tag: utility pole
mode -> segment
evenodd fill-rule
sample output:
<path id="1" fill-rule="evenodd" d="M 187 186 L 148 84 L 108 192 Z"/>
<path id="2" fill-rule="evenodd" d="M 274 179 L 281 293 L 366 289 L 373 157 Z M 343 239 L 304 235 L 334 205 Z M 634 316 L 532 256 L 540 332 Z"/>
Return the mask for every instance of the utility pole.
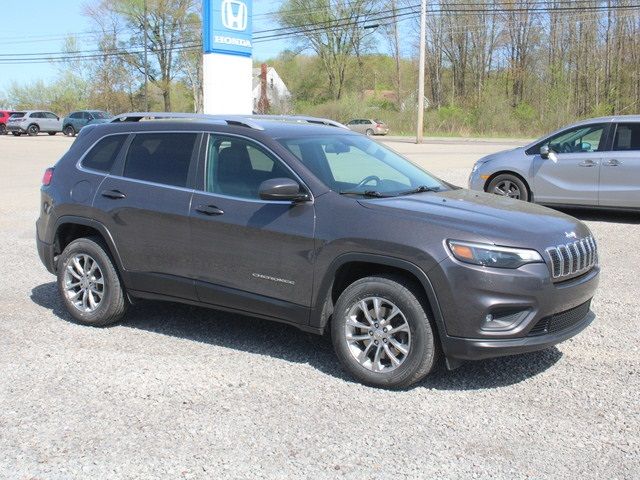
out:
<path id="1" fill-rule="evenodd" d="M 149 111 L 148 88 L 148 33 L 147 10 L 147 0 L 144 0 L 144 18 L 143 22 L 144 38 L 144 77 L 145 75 L 144 88 L 145 110 L 147 112 Z"/>
<path id="2" fill-rule="evenodd" d="M 421 0 L 420 34 L 419 62 L 418 89 L 418 102 L 417 125 L 416 143 L 421 144 L 423 141 L 424 117 L 424 92 L 425 72 L 426 30 L 426 0 Z"/>

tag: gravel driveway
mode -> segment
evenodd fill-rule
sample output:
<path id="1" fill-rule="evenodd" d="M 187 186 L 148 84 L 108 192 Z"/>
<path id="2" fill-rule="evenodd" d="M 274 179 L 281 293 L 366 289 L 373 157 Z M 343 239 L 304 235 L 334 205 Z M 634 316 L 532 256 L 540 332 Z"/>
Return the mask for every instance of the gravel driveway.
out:
<path id="1" fill-rule="evenodd" d="M 392 392 L 368 388 L 352 382 L 340 370 L 328 341 L 279 324 L 186 306 L 148 302 L 132 307 L 124 324 L 102 330 L 74 324 L 58 299 L 53 278 L 38 261 L 33 238 L 41 173 L 69 146 L 69 138 L 41 136 L 34 138 L 0 137 L 0 165 L 3 176 L 0 207 L 0 479 L 316 478 L 640 478 L 640 252 L 638 245 L 640 214 L 570 212 L 586 221 L 599 241 L 602 267 L 601 286 L 593 304 L 597 321 L 579 336 L 544 352 L 467 364 L 452 372 L 440 371 L 408 391 Z M 510 146 L 496 143 L 446 141 L 418 147 L 402 143 L 393 145 L 447 180 L 463 185 L 475 157 Z"/>

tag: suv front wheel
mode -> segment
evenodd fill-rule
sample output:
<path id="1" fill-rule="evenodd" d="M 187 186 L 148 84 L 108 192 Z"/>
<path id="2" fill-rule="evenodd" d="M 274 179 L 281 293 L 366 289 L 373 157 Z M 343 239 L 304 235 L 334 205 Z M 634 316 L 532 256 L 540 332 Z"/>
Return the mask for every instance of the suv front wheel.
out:
<path id="1" fill-rule="evenodd" d="M 81 238 L 72 242 L 66 247 L 58 260 L 57 275 L 57 283 L 59 292 L 68 311 L 79 323 L 92 326 L 105 326 L 119 321 L 125 313 L 127 308 L 127 300 L 116 268 L 100 238 Z"/>
<path id="2" fill-rule="evenodd" d="M 331 326 L 332 340 L 337 355 L 345 369 L 361 382 L 373 386 L 388 388 L 401 388 L 406 387 L 422 379 L 435 367 L 437 350 L 434 332 L 424 307 L 420 301 L 417 289 L 400 277 L 390 276 L 377 276 L 360 279 L 345 289 L 336 303 Z"/>

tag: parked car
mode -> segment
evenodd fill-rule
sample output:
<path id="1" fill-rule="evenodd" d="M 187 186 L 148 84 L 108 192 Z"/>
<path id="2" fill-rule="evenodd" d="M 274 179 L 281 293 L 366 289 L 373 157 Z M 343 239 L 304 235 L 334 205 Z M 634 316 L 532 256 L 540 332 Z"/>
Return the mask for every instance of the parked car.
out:
<path id="1" fill-rule="evenodd" d="M 56 114 L 46 111 L 33 111 L 14 112 L 7 122 L 7 130 L 17 137 L 25 133 L 30 136 L 34 136 L 41 132 L 45 132 L 52 136 L 62 131 L 62 122 Z"/>
<path id="2" fill-rule="evenodd" d="M 81 128 L 89 124 L 102 123 L 109 122 L 113 117 L 112 115 L 106 112 L 98 110 L 83 110 L 70 113 L 63 121 L 63 133 L 67 136 L 74 136 L 79 132 Z"/>
<path id="3" fill-rule="evenodd" d="M 385 135 L 389 133 L 389 129 L 387 125 L 383 122 L 379 120 L 369 119 L 355 119 L 350 121 L 346 124 L 349 129 L 354 131 L 360 133 L 364 134 L 368 136 L 377 135 Z"/>
<path id="4" fill-rule="evenodd" d="M 7 132 L 6 124 L 10 116 L 15 112 L 7 110 L 0 110 L 0 135 L 5 135 Z"/>
<path id="5" fill-rule="evenodd" d="M 337 356 L 347 371 L 365 384 L 404 388 L 431 372 L 441 354 L 451 369 L 463 361 L 541 350 L 576 335 L 595 318 L 589 307 L 599 279 L 597 243 L 585 223 L 557 211 L 519 201 L 457 188 L 426 172 L 380 144 L 342 128 L 250 117 L 196 116 L 172 119 L 171 114 L 124 114 L 114 123 L 85 126 L 65 156 L 44 174 L 37 231 L 37 248 L 43 264 L 55 275 L 62 302 L 78 323 L 99 327 L 119 321 L 130 303 L 142 299 L 167 300 L 237 312 L 286 323 L 319 335 L 329 330 Z M 139 119 L 164 116 L 164 121 Z"/>
<path id="6" fill-rule="evenodd" d="M 469 185 L 471 189 L 489 192 L 522 200 L 553 206 L 575 206 L 640 209 L 640 116 L 615 116 L 591 119 L 565 127 L 526 146 L 489 155 L 479 160 L 474 166 L 469 179 Z"/>

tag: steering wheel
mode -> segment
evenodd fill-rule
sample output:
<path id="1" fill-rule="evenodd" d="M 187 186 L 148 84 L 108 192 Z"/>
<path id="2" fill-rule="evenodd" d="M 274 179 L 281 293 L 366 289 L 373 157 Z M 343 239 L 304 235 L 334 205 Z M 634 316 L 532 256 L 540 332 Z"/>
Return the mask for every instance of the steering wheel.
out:
<path id="1" fill-rule="evenodd" d="M 369 175 L 362 180 L 357 184 L 356 188 L 361 187 L 374 180 L 376 181 L 376 186 L 380 185 L 382 181 L 381 180 L 378 176 L 374 175 Z"/>

